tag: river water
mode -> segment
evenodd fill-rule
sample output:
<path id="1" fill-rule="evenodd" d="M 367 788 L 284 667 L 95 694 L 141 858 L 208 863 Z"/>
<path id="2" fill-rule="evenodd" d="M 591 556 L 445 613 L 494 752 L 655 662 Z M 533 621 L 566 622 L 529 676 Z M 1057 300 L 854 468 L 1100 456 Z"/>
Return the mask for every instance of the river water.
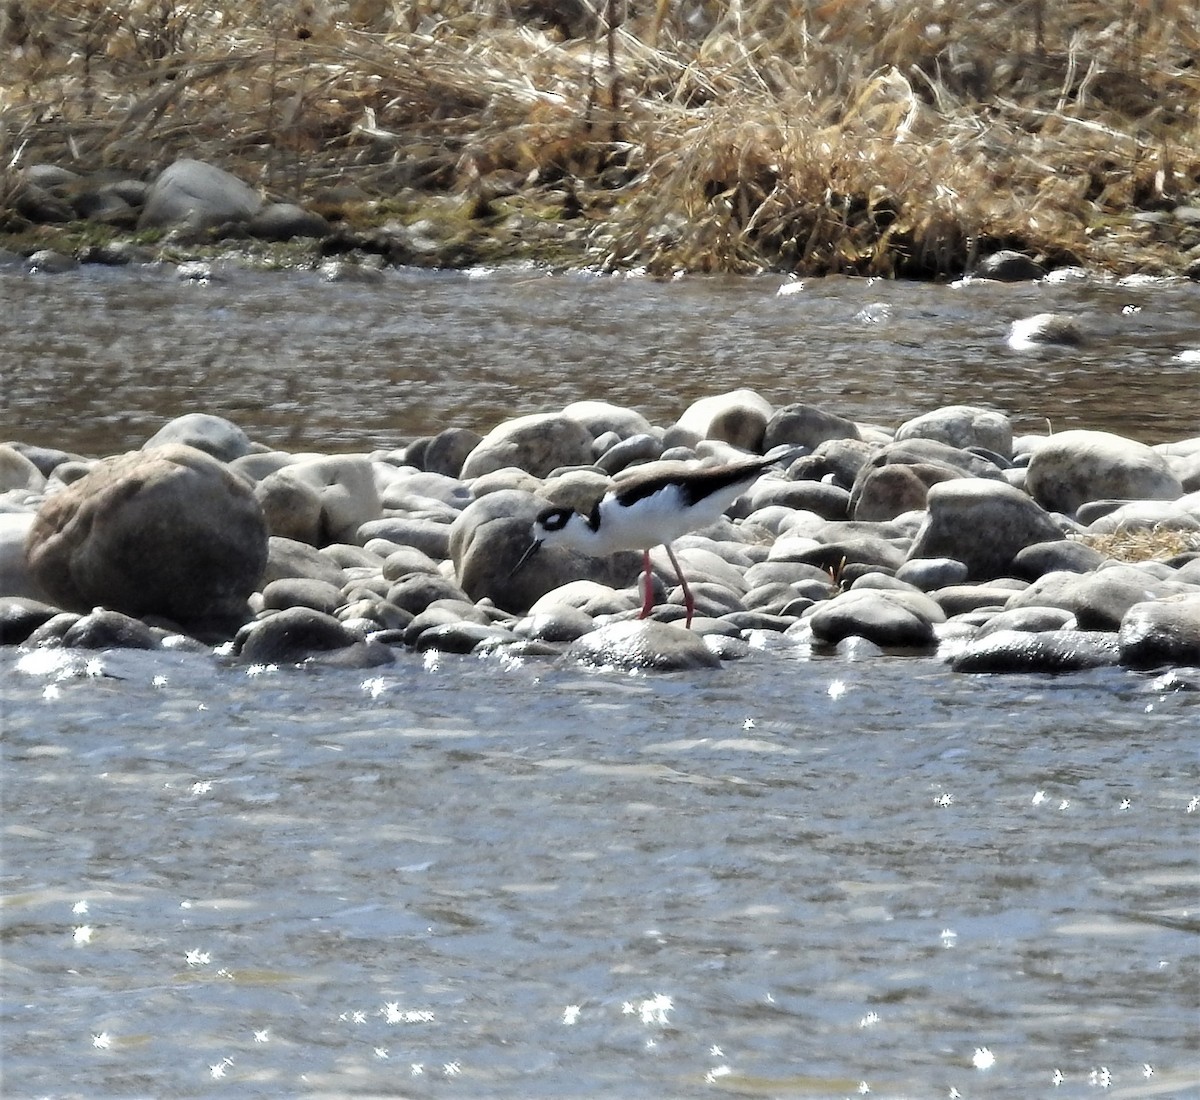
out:
<path id="1" fill-rule="evenodd" d="M 1156 675 L 1108 669 L 1065 677 L 953 675 L 934 659 L 818 657 L 762 637 L 749 657 L 704 675 L 632 676 L 545 662 L 399 653 L 396 665 L 372 673 L 235 667 L 203 654 L 1 652 L 3 1094 L 7 1097 L 807 1097 L 1200 1097 L 1200 696 Z M 321 283 L 315 276 L 230 274 L 206 284 L 145 272 L 89 271 L 57 278 L 0 277 L 4 436 L 90 454 L 135 447 L 168 416 L 197 409 L 229 415 L 264 443 L 310 450 L 371 449 L 456 423 L 486 429 L 504 416 L 596 396 L 630 404 L 666 423 L 694 398 L 739 385 L 887 425 L 952 400 L 996 405 L 1032 428 L 1105 427 L 1151 441 L 1198 434 L 1200 295 L 1195 287 L 938 287 L 835 281 L 779 290 L 780 283 L 395 274 L 372 286 Z M 1084 349 L 1018 354 L 1003 343 L 1011 320 L 1049 309 L 1078 311 L 1092 340 Z"/>

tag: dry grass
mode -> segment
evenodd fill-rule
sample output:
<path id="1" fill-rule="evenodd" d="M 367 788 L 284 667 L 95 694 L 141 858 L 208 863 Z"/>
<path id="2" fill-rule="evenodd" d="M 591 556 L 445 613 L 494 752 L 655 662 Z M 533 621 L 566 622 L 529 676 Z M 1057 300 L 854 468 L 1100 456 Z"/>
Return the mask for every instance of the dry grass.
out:
<path id="1" fill-rule="evenodd" d="M 1109 558 L 1125 562 L 1136 562 L 1152 560 L 1167 560 L 1186 553 L 1200 551 L 1200 532 L 1166 528 L 1142 528 L 1102 535 L 1097 534 L 1078 536 L 1077 540 L 1100 552 Z"/>
<path id="2" fill-rule="evenodd" d="M 11 169 L 35 163 L 148 176 L 180 154 L 211 160 L 276 193 L 360 213 L 406 189 L 469 197 L 505 192 L 567 208 L 584 219 L 584 259 L 603 267 L 643 266 L 650 270 L 842 272 L 928 277 L 960 273 L 978 253 L 1002 246 L 1121 272 L 1179 270 L 1194 246 L 1183 226 L 1139 223 L 1132 215 L 1200 201 L 1200 0 L 640 0 L 618 28 L 571 11 L 581 0 L 313 0 L 6 0 L 0 8 L 0 163 Z"/>

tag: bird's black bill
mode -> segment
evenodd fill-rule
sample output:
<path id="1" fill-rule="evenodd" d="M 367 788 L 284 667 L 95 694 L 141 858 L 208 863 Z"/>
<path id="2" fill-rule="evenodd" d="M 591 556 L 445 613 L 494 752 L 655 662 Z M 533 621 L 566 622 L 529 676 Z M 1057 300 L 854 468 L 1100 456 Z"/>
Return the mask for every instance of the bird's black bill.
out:
<path id="1" fill-rule="evenodd" d="M 542 540 L 534 540 L 514 566 L 508 575 L 510 578 L 523 568 L 523 567 L 540 549 L 542 545 Z"/>

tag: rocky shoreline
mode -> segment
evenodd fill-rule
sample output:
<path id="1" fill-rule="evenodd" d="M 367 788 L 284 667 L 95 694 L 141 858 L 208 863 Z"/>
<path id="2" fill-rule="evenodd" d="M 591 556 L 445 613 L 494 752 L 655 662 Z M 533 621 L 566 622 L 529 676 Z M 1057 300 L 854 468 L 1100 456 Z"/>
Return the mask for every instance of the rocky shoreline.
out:
<path id="1" fill-rule="evenodd" d="M 931 411 L 892 429 L 855 423 L 807 403 L 775 408 L 751 390 L 698 400 L 670 426 L 653 425 L 635 411 L 596 400 L 506 421 L 485 435 L 453 428 L 392 451 L 335 455 L 272 452 L 225 419 L 197 412 L 169 422 L 137 452 L 96 460 L 21 441 L 0 445 L 0 644 L 25 647 L 209 649 L 242 662 L 367 668 L 392 662 L 406 649 L 564 660 L 606 667 L 665 670 L 711 668 L 762 649 L 807 654 L 938 656 L 962 672 L 1064 672 L 1108 665 L 1171 670 L 1172 684 L 1200 685 L 1200 437 L 1152 447 L 1101 431 L 1014 437 L 1008 417 L 960 405 Z M 712 527 L 674 543 L 699 607 L 690 631 L 666 552 L 654 550 L 656 606 L 652 619 L 638 621 L 640 553 L 590 558 L 559 548 L 543 550 L 532 567 L 512 572 L 531 539 L 532 519 L 549 504 L 584 511 L 620 478 L 655 464 L 726 461 L 763 454 L 777 461 Z M 1121 561 L 1105 550 L 1139 537 L 1159 551 L 1157 560 Z"/>
<path id="2" fill-rule="evenodd" d="M 246 182 L 214 164 L 186 157 L 173 162 L 148 182 L 118 173 L 81 174 L 54 164 L 32 164 L 17 175 L 0 207 L 0 265 L 43 274 L 61 273 L 85 264 L 115 266 L 171 260 L 184 263 L 235 253 L 270 267 L 319 267 L 330 280 L 378 277 L 378 269 L 387 266 L 457 269 L 489 264 L 531 262 L 555 268 L 577 269 L 607 265 L 593 249 L 592 235 L 609 233 L 601 221 L 584 218 L 567 190 L 548 193 L 535 203 L 508 194 L 438 195 L 410 189 L 375 203 L 269 201 Z M 958 275 L 1007 282 L 1029 282 L 1080 268 L 1067 252 L 1054 259 L 1001 246 L 998 239 Z M 1160 277 L 1199 279 L 1200 206 L 1181 206 L 1155 218 L 1180 238 L 1180 251 L 1169 261 L 1158 250 L 1146 268 Z"/>

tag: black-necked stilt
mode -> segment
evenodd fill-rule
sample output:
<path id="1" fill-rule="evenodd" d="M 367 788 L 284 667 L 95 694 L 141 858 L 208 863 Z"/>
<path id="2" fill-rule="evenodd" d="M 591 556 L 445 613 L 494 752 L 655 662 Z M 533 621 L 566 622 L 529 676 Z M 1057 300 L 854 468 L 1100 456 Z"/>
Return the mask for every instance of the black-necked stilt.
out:
<path id="1" fill-rule="evenodd" d="M 651 469 L 622 480 L 599 501 L 586 516 L 569 508 L 549 508 L 538 515 L 533 526 L 533 541 L 512 571 L 516 573 L 542 546 L 563 546 L 591 556 L 601 556 L 623 550 L 642 550 L 645 579 L 644 601 L 639 617 L 646 618 L 653 607 L 650 549 L 660 543 L 665 547 L 682 587 L 686 612 L 686 625 L 690 628 L 696 605 L 671 543 L 676 538 L 714 523 L 724 512 L 776 459 L 769 458 L 735 462 L 717 466 Z"/>

